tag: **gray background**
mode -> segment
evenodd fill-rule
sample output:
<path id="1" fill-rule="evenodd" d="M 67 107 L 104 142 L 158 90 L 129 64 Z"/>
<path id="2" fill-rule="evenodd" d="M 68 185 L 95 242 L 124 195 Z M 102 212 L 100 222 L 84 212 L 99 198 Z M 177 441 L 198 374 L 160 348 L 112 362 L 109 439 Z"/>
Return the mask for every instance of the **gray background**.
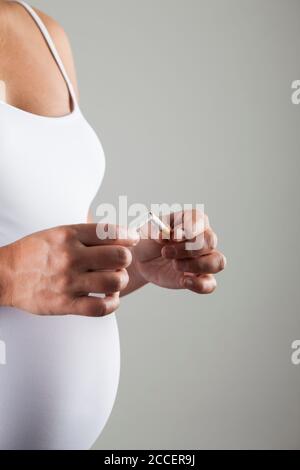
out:
<path id="1" fill-rule="evenodd" d="M 107 158 L 107 173 L 97 201 L 117 203 L 118 194 L 127 194 L 130 202 L 159 202 L 204 203 L 228 260 L 228 268 L 219 278 L 219 288 L 213 296 L 203 297 L 181 292 L 173 292 L 150 286 L 125 299 L 118 314 L 122 353 L 122 370 L 118 397 L 109 422 L 95 446 L 99 449 L 284 448 L 300 448 L 300 366 L 291 365 L 291 342 L 300 338 L 299 303 L 299 181 L 300 107 L 291 104 L 291 81 L 300 78 L 300 0 L 90 0 L 86 1 L 34 0 L 33 4 L 51 14 L 63 24 L 72 41 L 78 70 L 82 109 L 100 136 Z"/>

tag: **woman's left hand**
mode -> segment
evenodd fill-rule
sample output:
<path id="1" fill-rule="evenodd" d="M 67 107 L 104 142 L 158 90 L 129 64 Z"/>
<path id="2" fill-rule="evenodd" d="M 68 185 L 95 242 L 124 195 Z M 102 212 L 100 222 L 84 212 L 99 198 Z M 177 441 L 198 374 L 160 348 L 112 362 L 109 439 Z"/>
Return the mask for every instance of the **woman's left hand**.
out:
<path id="1" fill-rule="evenodd" d="M 164 240 L 142 239 L 139 244 L 134 249 L 134 260 L 135 268 L 146 281 L 165 288 L 176 289 L 187 289 L 200 294 L 208 294 L 213 292 L 216 287 L 216 280 L 214 275 L 223 270 L 226 265 L 226 258 L 221 252 L 217 250 L 217 238 L 210 226 L 207 216 L 199 211 L 194 210 L 172 214 L 171 225 L 172 232 L 170 240 Z M 184 227 L 184 237 L 178 242 L 178 231 L 182 231 L 182 227 Z"/>

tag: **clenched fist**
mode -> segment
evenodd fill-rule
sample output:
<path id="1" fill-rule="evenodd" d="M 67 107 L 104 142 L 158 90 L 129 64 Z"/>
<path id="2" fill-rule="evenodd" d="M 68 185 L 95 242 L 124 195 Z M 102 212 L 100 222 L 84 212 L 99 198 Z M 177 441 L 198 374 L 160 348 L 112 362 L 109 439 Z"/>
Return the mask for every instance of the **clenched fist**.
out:
<path id="1" fill-rule="evenodd" d="M 125 289 L 129 281 L 126 268 L 131 264 L 132 258 L 130 249 L 140 241 L 137 233 L 126 228 L 118 227 L 113 231 L 116 235 L 114 239 L 100 240 L 97 235 L 97 224 L 83 224 L 81 225 L 64 226 L 33 234 L 14 243 L 0 249 L 0 293 L 1 305 L 13 307 L 39 315 L 65 315 L 102 316 L 107 315 L 115 311 L 119 305 L 120 292 Z M 89 294 L 104 294 L 97 297 Z"/>

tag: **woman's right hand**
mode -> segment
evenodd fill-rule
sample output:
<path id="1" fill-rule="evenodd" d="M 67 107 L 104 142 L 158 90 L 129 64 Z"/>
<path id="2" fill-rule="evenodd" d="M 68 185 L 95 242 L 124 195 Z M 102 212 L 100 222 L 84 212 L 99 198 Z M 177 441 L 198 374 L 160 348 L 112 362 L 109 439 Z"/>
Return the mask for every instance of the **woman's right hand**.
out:
<path id="1" fill-rule="evenodd" d="M 119 293 L 126 288 L 129 279 L 126 268 L 132 263 L 131 248 L 139 242 L 139 235 L 134 231 L 119 227 L 116 231 L 117 235 L 114 239 L 100 240 L 97 235 L 97 224 L 83 224 L 81 225 L 64 226 L 36 233 L 0 249 L 0 265 L 1 305 L 17 308 L 38 315 L 60 315 L 105 316 L 115 311 L 119 305 Z M 89 296 L 90 293 L 106 295 L 102 297 Z"/>

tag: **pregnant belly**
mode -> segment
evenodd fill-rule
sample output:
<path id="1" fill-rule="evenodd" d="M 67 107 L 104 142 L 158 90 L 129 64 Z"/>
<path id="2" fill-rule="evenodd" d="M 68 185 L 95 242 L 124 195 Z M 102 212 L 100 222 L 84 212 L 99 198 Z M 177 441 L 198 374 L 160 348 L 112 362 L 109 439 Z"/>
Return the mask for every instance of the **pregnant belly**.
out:
<path id="1" fill-rule="evenodd" d="M 2 363 L 0 358 L 0 449 L 33 449 L 37 450 L 56 449 L 89 449 L 100 434 L 108 419 L 114 403 L 119 382 L 120 356 L 118 330 L 115 314 L 105 318 L 61 317 L 38 317 L 13 309 L 0 308 L 0 339 L 2 355 Z"/>

